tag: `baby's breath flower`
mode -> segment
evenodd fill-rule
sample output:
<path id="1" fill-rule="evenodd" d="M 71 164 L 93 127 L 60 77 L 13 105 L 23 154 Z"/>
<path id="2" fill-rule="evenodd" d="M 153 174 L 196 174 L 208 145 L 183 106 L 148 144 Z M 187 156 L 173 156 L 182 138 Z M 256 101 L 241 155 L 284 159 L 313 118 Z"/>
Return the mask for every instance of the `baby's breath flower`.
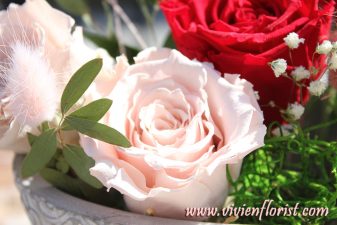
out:
<path id="1" fill-rule="evenodd" d="M 297 103 L 290 104 L 287 109 L 286 112 L 289 117 L 291 118 L 289 119 L 295 120 L 299 120 L 303 114 L 305 109 L 302 105 L 296 102 Z"/>
<path id="2" fill-rule="evenodd" d="M 319 80 L 315 81 L 312 81 L 309 86 L 308 89 L 311 94 L 311 95 L 318 96 L 319 96 L 323 94 L 327 87 L 327 83 L 325 82 L 323 82 Z"/>
<path id="3" fill-rule="evenodd" d="M 329 64 L 329 69 L 334 70 L 336 70 L 337 68 L 337 53 L 335 52 L 333 52 L 330 59 Z"/>
<path id="4" fill-rule="evenodd" d="M 272 130 L 272 134 L 275 136 L 288 136 L 292 133 L 294 129 L 292 125 L 290 124 L 285 124 L 287 125 L 283 125 Z"/>
<path id="5" fill-rule="evenodd" d="M 296 81 L 300 81 L 304 79 L 306 79 L 310 77 L 310 71 L 306 69 L 304 68 L 306 67 L 300 66 L 298 67 L 296 67 L 295 70 L 292 71 L 291 74 Z"/>
<path id="6" fill-rule="evenodd" d="M 288 47 L 291 49 L 294 49 L 298 48 L 300 43 L 304 43 L 305 39 L 303 38 L 299 38 L 299 35 L 297 34 L 298 33 L 292 32 L 290 33 L 283 39 Z"/>
<path id="7" fill-rule="evenodd" d="M 286 72 L 287 67 L 287 63 L 285 59 L 280 59 L 282 58 L 275 60 L 270 63 L 270 65 L 276 77 L 280 77 L 282 74 Z"/>
<path id="8" fill-rule="evenodd" d="M 316 49 L 316 53 L 321 54 L 327 54 L 331 52 L 329 51 L 331 51 L 333 47 L 332 43 L 328 40 L 324 40 L 322 43 L 322 44 L 317 45 Z"/>

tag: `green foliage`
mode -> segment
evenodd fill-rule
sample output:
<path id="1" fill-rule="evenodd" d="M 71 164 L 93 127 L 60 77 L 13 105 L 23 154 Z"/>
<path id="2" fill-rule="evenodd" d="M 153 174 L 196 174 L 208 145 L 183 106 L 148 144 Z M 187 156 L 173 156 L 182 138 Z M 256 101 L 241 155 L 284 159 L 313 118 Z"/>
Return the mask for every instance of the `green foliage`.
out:
<path id="1" fill-rule="evenodd" d="M 38 136 L 31 134 L 33 133 L 27 133 L 28 141 L 31 147 L 35 141 L 37 137 Z"/>
<path id="2" fill-rule="evenodd" d="M 32 147 L 29 153 L 25 158 L 23 162 L 22 168 L 22 172 L 21 173 L 23 178 L 26 178 L 33 175 L 45 167 L 55 154 L 56 153 L 57 145 L 55 130 L 51 129 L 43 133 L 32 142 Z"/>
<path id="3" fill-rule="evenodd" d="M 90 85 L 94 80 L 100 71 L 102 67 L 103 63 L 101 58 L 97 58 L 88 62 L 79 69 L 72 77 L 66 86 L 64 90 L 63 94 L 61 98 L 61 109 L 62 113 L 66 113 L 80 98 L 89 87 Z"/>
<path id="4" fill-rule="evenodd" d="M 94 160 L 87 156 L 81 147 L 69 145 L 65 147 L 65 151 L 63 152 L 65 159 L 74 171 L 79 178 L 88 184 L 94 187 L 95 188 L 102 188 L 102 184 L 94 177 L 90 175 L 89 169 L 95 165 Z"/>
<path id="5" fill-rule="evenodd" d="M 102 66 L 102 59 L 95 59 L 90 61 L 80 68 L 72 77 L 66 87 L 62 95 L 61 104 L 61 117 L 58 125 L 46 122 L 43 123 L 39 126 L 41 134 L 39 136 L 29 133 L 27 134 L 31 149 L 23 162 L 22 171 L 22 176 L 25 178 L 34 175 L 39 172 L 42 177 L 50 183 L 61 190 L 78 197 L 109 206 L 124 208 L 124 204 L 121 195 L 114 191 L 106 194 L 106 190 L 96 178 L 90 175 L 89 169 L 94 166 L 94 160 L 87 156 L 81 147 L 70 145 L 64 142 L 63 135 L 63 130 L 77 130 L 87 135 L 107 142 L 108 143 L 118 145 L 125 147 L 129 147 L 130 143 L 122 134 L 112 128 L 97 122 L 103 117 L 110 108 L 112 104 L 112 100 L 108 99 L 99 99 L 84 106 L 79 108 L 76 104 L 76 110 L 71 110 L 77 101 L 79 100 L 98 74 Z M 67 111 L 73 111 L 68 116 Z"/>
<path id="6" fill-rule="evenodd" d="M 58 188 L 64 191 L 72 194 L 76 196 L 78 196 L 81 192 L 77 184 L 77 179 L 71 177 L 55 169 L 47 168 L 45 168 L 40 171 L 40 175 L 47 181 L 57 188 Z"/>
<path id="7" fill-rule="evenodd" d="M 99 121 L 106 113 L 110 108 L 112 104 L 112 100 L 103 98 L 92 102 L 89 104 L 77 110 L 69 115 L 70 117 L 74 117 L 91 120 L 94 121 Z"/>
<path id="8" fill-rule="evenodd" d="M 111 144 L 120 146 L 125 147 L 129 147 L 131 146 L 129 142 L 121 133 L 114 129 L 103 124 L 101 124 L 95 121 L 80 118 L 71 116 L 67 116 L 65 121 L 72 127 L 81 133 L 91 137 Z"/>
<path id="9" fill-rule="evenodd" d="M 326 224 L 337 220 L 337 210 L 336 206 L 337 192 L 337 178 L 336 174 L 337 164 L 337 142 L 329 142 L 310 137 L 309 132 L 303 132 L 298 126 L 296 132 L 290 136 L 284 137 L 276 137 L 268 138 L 265 146 L 249 155 L 245 158 L 239 179 L 233 183 L 233 191 L 232 195 L 235 199 L 235 206 L 242 207 L 245 203 L 245 207 L 261 207 L 264 201 L 269 199 L 274 201 L 272 207 L 293 207 L 299 202 L 299 212 L 305 207 L 325 207 L 329 208 L 329 212 L 328 216 L 307 217 L 301 216 L 276 216 L 272 217 L 264 216 L 260 222 L 257 217 L 241 217 L 233 223 L 256 224 Z M 224 221 L 224 218 L 218 218 L 218 221 Z"/>
<path id="10" fill-rule="evenodd" d="M 91 201 L 92 202 L 112 207 L 122 209 L 126 209 L 121 194 L 114 190 L 110 190 L 108 193 L 104 187 L 99 189 L 95 188 L 78 178 L 69 174 L 65 174 L 55 169 L 45 168 L 40 171 L 40 175 L 47 181 L 57 188 L 76 197 Z"/>
<path id="11" fill-rule="evenodd" d="M 106 113 L 110 108 L 112 104 L 112 100 L 102 98 L 104 99 L 99 99 L 93 102 L 92 102 L 70 114 L 68 117 L 73 117 L 90 120 L 93 121 L 99 121 Z M 61 126 L 63 131 L 64 130 L 73 130 L 74 128 L 69 125 L 66 120 L 64 120 Z"/>

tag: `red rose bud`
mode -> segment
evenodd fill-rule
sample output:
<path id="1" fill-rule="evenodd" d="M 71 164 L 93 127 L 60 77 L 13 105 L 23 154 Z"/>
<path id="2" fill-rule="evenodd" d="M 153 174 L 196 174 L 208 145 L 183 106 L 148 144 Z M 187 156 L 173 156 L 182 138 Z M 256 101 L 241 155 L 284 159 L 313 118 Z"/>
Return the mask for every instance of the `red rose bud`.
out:
<path id="1" fill-rule="evenodd" d="M 191 59 L 196 58 L 202 61 L 211 61 L 221 73 L 237 73 L 254 84 L 254 88 L 259 92 L 261 98 L 259 102 L 264 112 L 267 124 L 275 120 L 282 121 L 279 108 L 287 108 L 287 104 L 300 101 L 300 91 L 293 81 L 284 77 L 277 78 L 268 63 L 279 58 L 285 59 L 292 68 L 302 66 L 307 69 L 314 68 L 320 70 L 309 78 L 315 81 L 325 69 L 325 55 L 316 54 L 312 57 L 316 50 L 317 44 L 328 38 L 335 3 L 331 0 L 279 0 L 275 1 L 233 0 L 163 0 L 160 5 L 171 28 L 176 45 L 179 50 Z M 290 32 L 294 32 L 304 39 L 304 43 L 300 42 L 297 48 L 290 49 L 284 40 Z M 302 88 L 304 103 L 308 100 L 308 89 Z M 274 102 L 279 107 L 268 107 L 270 100 Z M 291 74 L 291 69 L 286 72 Z"/>

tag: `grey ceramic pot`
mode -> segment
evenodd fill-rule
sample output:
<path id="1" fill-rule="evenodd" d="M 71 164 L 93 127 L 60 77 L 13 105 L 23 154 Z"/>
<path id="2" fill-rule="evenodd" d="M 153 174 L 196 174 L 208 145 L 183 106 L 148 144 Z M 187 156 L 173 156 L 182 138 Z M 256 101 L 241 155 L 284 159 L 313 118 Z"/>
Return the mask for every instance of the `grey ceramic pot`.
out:
<path id="1" fill-rule="evenodd" d="M 215 225 L 215 223 L 210 223 L 189 221 L 177 220 L 141 215 L 99 205 L 79 199 L 63 192 L 55 188 L 38 176 L 36 176 L 28 180 L 22 180 L 19 175 L 19 173 L 24 156 L 20 155 L 17 155 L 14 160 L 14 169 L 16 185 L 21 194 L 22 202 L 33 225 L 109 225 L 171 225 Z"/>

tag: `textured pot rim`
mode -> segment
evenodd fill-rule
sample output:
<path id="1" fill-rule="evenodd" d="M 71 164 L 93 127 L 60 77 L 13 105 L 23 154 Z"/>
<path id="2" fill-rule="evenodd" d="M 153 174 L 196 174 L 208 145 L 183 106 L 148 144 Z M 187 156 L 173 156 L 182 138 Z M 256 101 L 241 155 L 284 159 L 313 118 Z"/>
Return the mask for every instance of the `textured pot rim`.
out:
<path id="1" fill-rule="evenodd" d="M 31 217 L 40 217 L 48 214 L 39 215 L 41 214 L 41 212 L 31 207 L 28 200 L 33 199 L 43 205 L 42 207 L 47 208 L 46 212 L 61 211 L 70 215 L 68 217 L 80 217 L 87 221 L 91 221 L 95 224 L 116 224 L 139 225 L 157 224 L 170 225 L 194 225 L 198 224 L 207 225 L 214 225 L 218 223 L 200 222 L 196 221 L 180 220 L 157 217 L 148 216 L 112 208 L 104 206 L 77 198 L 61 191 L 52 186 L 39 176 L 35 176 L 29 179 L 23 180 L 20 175 L 20 170 L 24 155 L 16 155 L 14 160 L 13 167 L 16 185 L 20 192 L 22 201 L 32 222 L 36 220 Z M 36 212 L 32 215 L 32 210 Z"/>

